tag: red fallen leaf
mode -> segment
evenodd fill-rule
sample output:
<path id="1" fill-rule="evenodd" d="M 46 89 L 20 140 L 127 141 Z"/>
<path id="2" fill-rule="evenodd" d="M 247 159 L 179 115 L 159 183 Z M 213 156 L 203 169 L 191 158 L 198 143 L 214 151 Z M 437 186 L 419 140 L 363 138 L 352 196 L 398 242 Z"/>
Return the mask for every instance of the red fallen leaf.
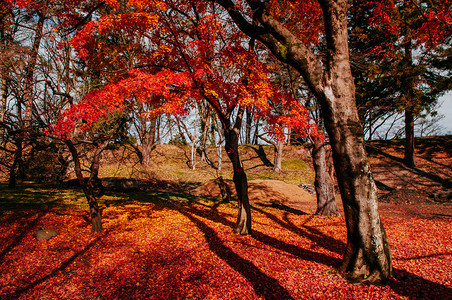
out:
<path id="1" fill-rule="evenodd" d="M 25 215 L 14 220 L 8 212 L 0 217 L 0 234 L 4 242 L 0 246 L 1 261 L 0 294 L 20 297 L 26 299 L 37 299 L 50 296 L 61 299 L 124 298 L 182 298 L 188 294 L 195 298 L 247 299 L 274 298 L 286 293 L 296 299 L 371 299 L 446 298 L 451 287 L 450 277 L 452 268 L 447 262 L 452 259 L 452 242 L 447 234 L 452 228 L 451 221 L 444 219 L 425 219 L 403 215 L 388 215 L 385 206 L 381 207 L 382 217 L 387 225 L 394 259 L 395 277 L 386 287 L 350 285 L 340 276 L 332 276 L 331 269 L 339 265 L 346 237 L 342 218 L 322 219 L 306 215 L 294 215 L 269 206 L 253 213 L 255 234 L 246 237 L 231 234 L 231 228 L 235 221 L 235 206 L 218 206 L 216 215 L 209 207 L 195 204 L 176 210 L 171 206 L 159 203 L 150 205 L 137 204 L 120 207 L 109 207 L 104 210 L 106 234 L 93 238 L 89 226 L 83 219 L 80 211 L 68 210 Z M 52 227 L 59 231 L 60 235 L 45 243 L 37 243 L 32 236 L 33 230 L 39 227 Z M 337 242 L 338 248 L 330 247 Z"/>

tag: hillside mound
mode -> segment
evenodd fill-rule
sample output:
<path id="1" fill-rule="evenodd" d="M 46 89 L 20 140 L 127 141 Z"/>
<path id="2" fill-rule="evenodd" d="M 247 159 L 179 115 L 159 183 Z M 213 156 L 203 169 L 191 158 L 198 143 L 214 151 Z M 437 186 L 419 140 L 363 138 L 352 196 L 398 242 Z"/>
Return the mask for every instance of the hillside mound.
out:
<path id="1" fill-rule="evenodd" d="M 293 184 L 289 184 L 278 180 L 252 180 L 248 182 L 249 188 L 249 198 L 251 202 L 260 203 L 294 204 L 301 203 L 311 204 L 316 205 L 315 195 L 309 193 L 298 186 Z M 197 196 L 221 198 L 219 183 L 218 179 L 210 180 L 199 187 L 192 191 L 192 194 Z M 224 180 L 231 192 L 232 197 L 236 199 L 236 193 L 232 180 Z"/>

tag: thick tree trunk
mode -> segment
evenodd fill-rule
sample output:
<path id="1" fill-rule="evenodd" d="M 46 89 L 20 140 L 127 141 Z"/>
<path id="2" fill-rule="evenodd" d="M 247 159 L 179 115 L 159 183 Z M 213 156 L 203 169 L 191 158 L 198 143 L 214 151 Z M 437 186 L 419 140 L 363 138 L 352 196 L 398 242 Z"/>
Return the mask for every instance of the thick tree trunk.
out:
<path id="1" fill-rule="evenodd" d="M 87 199 L 89 205 L 92 229 L 93 232 L 102 232 L 101 211 L 98 204 L 94 191 L 94 182 L 97 177 L 98 168 L 99 164 L 99 156 L 95 154 L 93 165 L 92 163 L 90 179 L 86 182 L 82 172 L 80 160 L 77 149 L 74 145 L 71 140 L 66 140 L 66 144 L 70 151 L 73 159 L 74 165 L 74 169 L 78 180 Z"/>
<path id="2" fill-rule="evenodd" d="M 320 1 L 324 12 L 327 38 L 328 36 L 328 68 L 323 84 L 323 90 L 319 98 L 324 116 L 325 123 L 332 145 L 334 163 L 343 203 L 347 229 L 347 245 L 340 271 L 359 281 L 378 282 L 386 282 L 392 273 L 391 255 L 385 232 L 378 213 L 377 196 L 377 191 L 365 150 L 363 132 L 356 107 L 354 82 L 351 73 L 349 59 L 347 23 L 346 21 L 347 1 L 336 2 L 331 0 Z"/>
<path id="3" fill-rule="evenodd" d="M 325 22 L 325 31 L 327 39 L 327 63 L 325 71 L 319 79 L 317 71 L 311 69 L 309 75 L 312 80 L 312 89 L 321 105 L 326 128 L 332 145 L 334 164 L 343 204 L 347 230 L 347 245 L 340 271 L 347 274 L 350 279 L 372 283 L 379 283 L 386 282 L 392 274 L 391 254 L 386 235 L 378 213 L 377 191 L 365 150 L 364 143 L 363 129 L 358 116 L 355 99 L 355 87 L 350 68 L 347 25 L 347 15 L 348 1 L 320 0 L 323 11 Z"/>
<path id="4" fill-rule="evenodd" d="M 317 208 L 316 215 L 327 216 L 335 216 L 340 215 L 336 204 L 334 193 L 334 184 L 330 175 L 328 171 L 328 158 L 326 148 L 324 141 L 318 138 L 314 138 L 313 141 L 312 156 L 315 173 L 315 187 L 317 199 Z"/>
<path id="5" fill-rule="evenodd" d="M 414 153 L 415 148 L 414 127 L 414 118 L 413 114 L 411 110 L 407 109 L 406 111 L 405 109 L 405 149 L 404 162 L 407 167 L 412 168 L 416 167 L 415 160 L 415 151 Z"/>

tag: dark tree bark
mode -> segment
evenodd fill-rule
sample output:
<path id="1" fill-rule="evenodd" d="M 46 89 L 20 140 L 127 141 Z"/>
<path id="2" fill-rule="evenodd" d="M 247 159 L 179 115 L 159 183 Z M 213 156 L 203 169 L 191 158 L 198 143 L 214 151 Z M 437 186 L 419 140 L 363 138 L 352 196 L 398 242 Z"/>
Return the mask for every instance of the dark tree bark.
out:
<path id="1" fill-rule="evenodd" d="M 201 145 L 199 150 L 201 155 L 201 157 L 200 161 L 204 163 L 208 161 L 207 151 L 207 147 L 208 137 L 211 119 L 211 111 L 210 107 L 205 104 L 204 103 L 205 107 L 204 108 L 199 105 L 198 106 L 198 107 L 200 111 L 200 116 L 202 136 Z"/>
<path id="2" fill-rule="evenodd" d="M 2 83 L 1 84 L 1 98 L 0 119 L 0 144 L 4 144 L 3 143 L 5 139 L 4 137 L 5 129 L 4 124 L 6 117 L 7 102 L 8 88 L 8 84 L 7 73 L 4 67 L 0 67 L 1 69 L 1 75 L 0 73 Z"/>
<path id="3" fill-rule="evenodd" d="M 315 173 L 315 186 L 317 201 L 317 207 L 316 214 L 323 216 L 335 216 L 340 215 L 336 204 L 334 192 L 334 183 L 328 169 L 328 158 L 327 153 L 326 146 L 323 140 L 314 137 L 313 141 L 312 156 Z"/>
<path id="4" fill-rule="evenodd" d="M 229 203 L 231 199 L 231 192 L 228 185 L 227 185 L 222 176 L 220 176 L 217 178 L 219 189 L 220 187 L 220 193 L 222 202 L 227 203 Z"/>
<path id="5" fill-rule="evenodd" d="M 100 163 L 100 156 L 101 152 L 106 148 L 107 143 L 105 143 L 99 147 L 95 148 L 93 159 L 90 170 L 90 177 L 86 181 L 83 175 L 82 170 L 80 159 L 78 152 L 74 144 L 71 140 L 66 140 L 65 142 L 68 147 L 73 159 L 74 164 L 74 168 L 78 181 L 87 199 L 90 211 L 91 223 L 93 232 L 102 232 L 101 211 L 98 204 L 95 194 L 95 185 L 99 183 L 98 174 Z"/>
<path id="6" fill-rule="evenodd" d="M 236 189 L 238 201 L 238 215 L 234 232 L 243 235 L 247 235 L 251 233 L 251 213 L 248 192 L 248 184 L 246 175 L 241 163 L 239 155 L 238 146 L 240 131 L 244 109 L 242 106 L 239 110 L 234 127 L 229 126 L 229 119 L 225 119 L 221 120 L 223 125 L 225 140 L 225 150 L 232 164 L 234 173 L 233 176 L 233 181 Z"/>
<path id="7" fill-rule="evenodd" d="M 414 168 L 415 166 L 415 155 L 414 148 L 415 150 L 414 127 L 414 114 L 413 110 L 414 92 L 414 84 L 412 76 L 406 76 L 404 85 L 402 89 L 407 100 L 405 111 L 405 145 L 404 162 L 407 167 Z M 412 49 L 412 42 L 407 33 L 406 41 L 404 46 L 405 50 L 404 62 L 407 68 L 413 68 Z"/>
<path id="8" fill-rule="evenodd" d="M 406 111 L 405 109 L 405 149 L 404 162 L 407 167 L 412 168 L 416 167 L 415 160 L 415 149 L 414 126 L 414 118 L 413 114 L 411 110 L 407 109 Z"/>
<path id="9" fill-rule="evenodd" d="M 392 274 L 391 254 L 386 235 L 378 213 L 377 190 L 371 172 L 364 146 L 363 132 L 355 102 L 355 88 L 350 66 L 347 25 L 347 12 L 350 2 L 346 0 L 319 0 L 324 15 L 325 35 L 327 43 L 327 54 L 324 60 L 318 57 L 299 39 L 280 23 L 267 11 L 265 2 L 248 0 L 248 4 L 254 13 L 255 22 L 251 23 L 241 13 L 231 0 L 215 0 L 223 6 L 243 32 L 260 41 L 272 51 L 278 59 L 293 66 L 301 75 L 321 106 L 326 128 L 332 146 L 333 158 L 344 209 L 347 231 L 347 244 L 340 271 L 356 281 L 365 281 L 371 283 L 385 283 Z"/>
<path id="10" fill-rule="evenodd" d="M 15 143 L 16 149 L 14 152 L 14 155 L 13 162 L 9 170 L 9 188 L 15 188 L 16 186 L 16 169 L 19 168 L 19 170 L 24 169 L 21 166 L 23 162 L 22 161 L 22 155 L 23 151 L 22 146 L 23 148 L 23 139 L 19 136 Z"/>
<path id="11" fill-rule="evenodd" d="M 250 143 L 251 145 L 251 132 L 253 117 L 252 108 L 248 107 L 246 109 L 246 119 L 245 138 L 245 144 L 249 145 Z"/>

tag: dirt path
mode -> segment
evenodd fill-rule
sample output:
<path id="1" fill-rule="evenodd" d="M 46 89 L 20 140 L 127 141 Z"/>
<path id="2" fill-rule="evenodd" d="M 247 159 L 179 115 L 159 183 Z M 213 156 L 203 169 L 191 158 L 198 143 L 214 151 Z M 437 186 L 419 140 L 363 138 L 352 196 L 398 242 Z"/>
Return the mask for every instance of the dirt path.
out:
<path id="1" fill-rule="evenodd" d="M 368 149 L 369 159 L 378 189 L 380 201 L 380 209 L 382 213 L 391 215 L 406 214 L 423 218 L 452 218 L 452 206 L 449 195 L 444 199 L 438 199 L 434 196 L 440 194 L 446 195 L 452 189 L 452 159 L 450 149 L 446 146 L 450 144 L 449 139 L 438 141 L 430 139 L 424 140 L 418 147 L 416 155 L 417 167 L 412 169 L 406 167 L 403 163 L 403 146 L 400 141 L 392 142 L 374 142 Z M 296 185 L 277 180 L 250 180 L 249 185 L 249 196 L 252 203 L 263 205 L 284 205 L 308 213 L 314 213 L 316 209 L 316 195 L 307 192 Z M 200 196 L 214 197 L 220 199 L 220 191 L 217 181 L 211 180 L 195 190 L 194 194 Z M 227 183 L 234 198 L 235 194 L 233 183 L 229 179 Z M 337 194 L 338 207 L 342 208 L 339 194 Z"/>

